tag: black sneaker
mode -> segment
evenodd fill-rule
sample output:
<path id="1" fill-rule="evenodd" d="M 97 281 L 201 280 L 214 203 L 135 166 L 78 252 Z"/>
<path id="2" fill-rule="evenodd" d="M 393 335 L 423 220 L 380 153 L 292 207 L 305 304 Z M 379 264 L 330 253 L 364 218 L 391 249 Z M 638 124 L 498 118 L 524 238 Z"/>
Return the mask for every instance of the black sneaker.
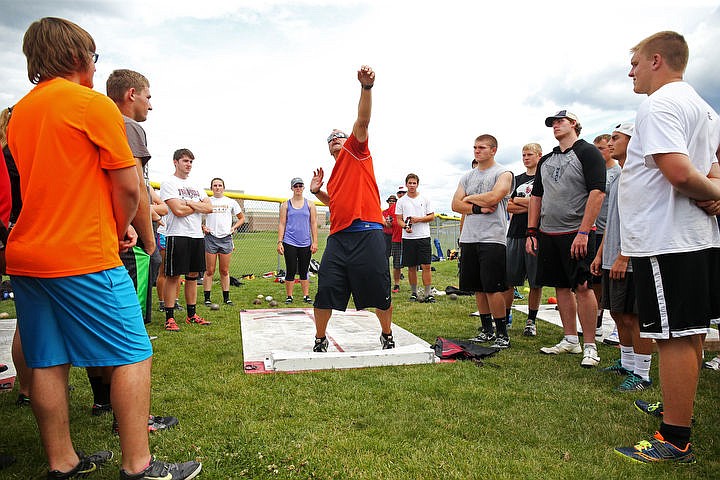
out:
<path id="1" fill-rule="evenodd" d="M 409 301 L 413 302 L 417 302 L 418 301 L 418 297 L 417 294 L 411 294 L 409 298 Z"/>
<path id="2" fill-rule="evenodd" d="M 293 303 L 293 299 L 294 300 L 292 296 L 287 296 L 285 302 L 285 304 L 289 304 Z"/>
<path id="3" fill-rule="evenodd" d="M 20 393 L 15 403 L 18 407 L 26 406 L 30 406 L 30 397 Z"/>
<path id="4" fill-rule="evenodd" d="M 309 296 L 307 295 L 303 297 L 303 301 L 308 304 L 312 304 L 313 302 L 312 298 Z"/>
<path id="5" fill-rule="evenodd" d="M 176 302 L 173 308 L 177 311 L 184 311 L 184 307 L 181 305 L 176 300 Z"/>
<path id="6" fill-rule="evenodd" d="M 381 345 L 382 343 L 382 348 L 383 350 L 387 349 L 391 349 L 395 348 L 395 344 L 393 335 L 391 334 L 387 336 L 381 334 L 380 339 Z"/>
<path id="7" fill-rule="evenodd" d="M 159 301 L 158 307 L 158 311 L 163 312 L 164 314 L 165 310 L 165 306 L 163 301 Z"/>
<path id="8" fill-rule="evenodd" d="M 190 461 L 182 463 L 171 463 L 159 461 L 153 455 L 149 466 L 143 471 L 136 474 L 129 474 L 123 469 L 120 470 L 120 480 L 188 480 L 196 477 L 200 472 L 202 468 L 202 463 L 195 461 Z"/>
<path id="9" fill-rule="evenodd" d="M 313 352 L 327 352 L 327 350 L 329 343 L 326 337 L 320 338 L 315 337 L 315 340 L 313 348 Z"/>
<path id="10" fill-rule="evenodd" d="M 435 303 L 436 301 L 435 297 L 433 295 L 429 295 L 425 297 L 424 302 L 425 303 Z"/>
<path id="11" fill-rule="evenodd" d="M 156 416 L 150 415 L 148 421 L 148 431 L 152 433 L 159 430 L 163 430 L 171 428 L 179 424 L 179 420 L 173 416 Z"/>
<path id="12" fill-rule="evenodd" d="M 113 453 L 110 451 L 102 451 L 96 452 L 86 457 L 81 450 L 77 452 L 80 461 L 74 468 L 66 472 L 61 472 L 57 470 L 48 471 L 47 476 L 48 479 L 68 479 L 76 477 L 84 477 L 97 470 L 100 466 L 113 458 Z"/>
<path id="13" fill-rule="evenodd" d="M 93 403 L 91 412 L 92 416 L 101 416 L 108 413 L 112 412 L 112 407 L 110 403 L 107 404 L 94 404 Z"/>
<path id="14" fill-rule="evenodd" d="M 224 301 L 225 304 L 229 306 L 233 306 L 234 305 L 232 301 L 233 300 L 228 299 Z"/>
<path id="15" fill-rule="evenodd" d="M 210 299 L 206 299 L 205 301 L 204 299 L 204 304 L 206 307 L 210 307 L 212 304 L 212 303 Z"/>

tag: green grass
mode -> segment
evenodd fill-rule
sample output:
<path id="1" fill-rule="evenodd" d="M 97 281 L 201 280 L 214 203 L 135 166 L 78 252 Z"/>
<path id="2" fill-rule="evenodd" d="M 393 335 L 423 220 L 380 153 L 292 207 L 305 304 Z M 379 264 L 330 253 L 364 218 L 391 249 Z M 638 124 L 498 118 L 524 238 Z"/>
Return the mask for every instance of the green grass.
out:
<path id="1" fill-rule="evenodd" d="M 580 356 L 547 357 L 540 354 L 539 347 L 556 343 L 562 333 L 559 328 L 540 321 L 538 338 L 521 337 L 524 315 L 514 312 L 515 326 L 511 332 L 512 348 L 495 356 L 480 368 L 469 362 L 285 374 L 251 375 L 244 373 L 238 310 L 255 307 L 250 303 L 257 294 L 284 296 L 284 285 L 257 277 L 230 291 L 237 306 L 211 312 L 200 305 L 199 312 L 214 323 L 208 327 L 182 325 L 180 334 L 162 331 L 162 314 L 156 311 L 148 332 L 159 337 L 154 344 L 152 413 L 178 415 L 181 424 L 176 429 L 151 435 L 151 451 L 160 458 L 176 461 L 196 458 L 204 462 L 202 478 L 223 479 L 347 479 L 532 479 L 621 478 L 625 480 L 720 478 L 720 409 L 720 377 L 717 372 L 703 370 L 698 391 L 693 436 L 699 463 L 687 467 L 637 465 L 615 456 L 613 447 L 632 443 L 653 433 L 659 423 L 631 407 L 636 396 L 612 392 L 622 378 L 580 368 Z M 475 307 L 472 297 L 460 297 L 456 302 L 442 296 L 432 305 L 408 303 L 406 282 L 395 296 L 395 322 L 433 344 L 435 337 L 470 337 L 476 330 L 476 320 L 467 316 Z M 18 463 L 0 473 L 1 478 L 35 478 L 44 475 L 46 464 L 31 411 L 14 407 L 15 393 L 0 395 L 1 451 L 18 456 Z M 117 439 L 109 434 L 111 418 L 89 416 L 92 399 L 85 373 L 79 369 L 71 369 L 71 426 L 76 446 L 87 451 L 111 448 L 117 459 L 90 478 L 117 478 L 119 450 Z M 433 284 L 439 289 L 456 284 L 457 262 L 437 262 Z M 619 356 L 617 349 L 600 345 L 603 366 Z M 660 390 L 656 386 L 640 398 L 660 400 Z M 312 337 L 295 339 L 311 347 Z M 316 279 L 311 280 L 311 294 L 316 290 Z M 657 380 L 657 358 L 652 374 Z"/>

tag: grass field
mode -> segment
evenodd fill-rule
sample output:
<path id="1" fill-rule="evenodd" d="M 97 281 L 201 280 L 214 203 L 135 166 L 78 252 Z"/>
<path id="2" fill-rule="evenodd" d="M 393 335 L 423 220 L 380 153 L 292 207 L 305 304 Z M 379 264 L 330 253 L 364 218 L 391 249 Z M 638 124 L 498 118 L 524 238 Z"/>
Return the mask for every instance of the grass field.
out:
<path id="1" fill-rule="evenodd" d="M 159 337 L 154 344 L 152 413 L 178 415 L 181 424 L 176 429 L 151 435 L 151 451 L 160 458 L 175 461 L 197 458 L 204 463 L 201 478 L 216 479 L 519 479 L 720 479 L 720 373 L 704 370 L 700 378 L 693 433 L 698 463 L 691 466 L 647 466 L 630 463 L 612 453 L 615 446 L 631 444 L 653 433 L 659 422 L 633 409 L 632 402 L 638 396 L 613 392 L 622 378 L 579 367 L 580 356 L 545 357 L 538 348 L 558 342 L 561 334 L 560 328 L 541 322 L 537 338 L 521 337 L 524 316 L 516 312 L 511 349 L 500 353 L 480 368 L 469 362 L 289 374 L 245 375 L 238 315 L 259 293 L 284 298 L 284 285 L 258 277 L 231 291 L 235 305 L 213 313 L 200 305 L 199 312 L 214 323 L 211 327 L 185 326 L 177 334 L 162 330 L 163 315 L 156 311 L 148 332 Z M 395 322 L 431 343 L 438 336 L 467 338 L 476 332 L 476 320 L 467 316 L 475 308 L 471 297 L 460 297 L 456 302 L 441 296 L 436 304 L 410 304 L 405 283 L 400 294 L 394 295 Z M 15 393 L 0 394 L 0 452 L 14 454 L 19 462 L 0 473 L 0 479 L 41 478 L 47 467 L 31 410 L 14 406 Z M 111 417 L 90 417 L 92 399 L 85 373 L 79 369 L 71 369 L 71 426 L 76 447 L 87 451 L 112 449 L 117 458 L 90 478 L 117 478 L 120 453 L 117 438 L 110 434 Z M 457 262 L 438 262 L 433 283 L 439 289 L 456 284 Z M 599 349 L 604 367 L 620 355 L 617 349 L 601 345 Z M 652 401 L 661 399 L 657 385 L 640 397 Z M 11 303 L 2 302 L 0 309 L 14 313 Z M 312 338 L 297 338 L 298 342 L 312 345 Z M 652 378 L 657 379 L 656 357 Z M 315 291 L 316 279 L 311 280 L 311 292 Z"/>

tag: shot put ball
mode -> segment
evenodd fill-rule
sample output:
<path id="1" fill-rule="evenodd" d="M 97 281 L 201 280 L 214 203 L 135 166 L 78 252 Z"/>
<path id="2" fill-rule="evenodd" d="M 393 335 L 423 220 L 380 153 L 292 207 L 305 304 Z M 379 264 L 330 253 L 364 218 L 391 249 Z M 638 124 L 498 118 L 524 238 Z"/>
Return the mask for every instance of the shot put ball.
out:
<path id="1" fill-rule="evenodd" d="M 269 303 L 269 304 L 271 307 L 275 307 L 278 306 L 278 302 L 274 300 L 271 300 Z"/>
<path id="2" fill-rule="evenodd" d="M 448 298 L 451 300 L 456 300 L 458 299 L 458 295 L 454 293 L 452 293 L 448 295 Z"/>
<path id="3" fill-rule="evenodd" d="M 265 300 L 269 302 L 273 301 L 273 297 L 269 295 L 265 297 Z"/>
<path id="4" fill-rule="evenodd" d="M 210 310 L 219 310 L 219 305 L 217 303 L 213 303 L 212 305 L 211 303 Z"/>

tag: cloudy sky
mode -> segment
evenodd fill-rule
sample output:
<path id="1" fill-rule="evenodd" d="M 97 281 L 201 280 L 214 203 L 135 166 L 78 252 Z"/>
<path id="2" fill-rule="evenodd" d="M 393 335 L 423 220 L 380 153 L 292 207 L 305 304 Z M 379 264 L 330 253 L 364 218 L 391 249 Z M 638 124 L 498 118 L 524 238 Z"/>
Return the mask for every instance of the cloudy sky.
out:
<path id="1" fill-rule="evenodd" d="M 314 167 L 333 168 L 325 139 L 331 128 L 350 130 L 356 115 L 359 90 L 355 71 L 364 63 L 377 70 L 369 139 L 383 201 L 412 171 L 421 177 L 420 190 L 432 199 L 436 213 L 450 213 L 450 201 L 460 175 L 470 167 L 474 137 L 489 132 L 499 139 L 498 161 L 519 174 L 521 145 L 538 141 L 547 152 L 555 145 L 551 130 L 544 127 L 543 118 L 564 107 L 578 114 L 584 127 L 582 136 L 589 141 L 622 121 L 631 120 L 642 97 L 633 93 L 628 73 L 631 47 L 644 37 L 661 30 L 677 30 L 687 37 L 691 54 L 686 78 L 715 109 L 720 111 L 720 48 L 720 9 L 717 2 L 698 0 L 673 1 L 533 2 L 424 1 L 227 0 L 122 0 L 0 0 L 0 106 L 12 105 L 30 89 L 21 48 L 24 31 L 33 20 L 46 16 L 66 17 L 85 28 L 94 37 L 99 55 L 94 88 L 104 93 L 105 80 L 114 68 L 130 68 L 145 74 L 151 82 L 153 111 L 145 124 L 151 153 L 151 180 L 160 181 L 172 173 L 172 151 L 187 146 L 197 155 L 193 175 L 203 185 L 216 175 L 225 178 L 227 187 L 255 195 L 290 196 L 289 180 L 297 175 L 309 182 Z"/>

